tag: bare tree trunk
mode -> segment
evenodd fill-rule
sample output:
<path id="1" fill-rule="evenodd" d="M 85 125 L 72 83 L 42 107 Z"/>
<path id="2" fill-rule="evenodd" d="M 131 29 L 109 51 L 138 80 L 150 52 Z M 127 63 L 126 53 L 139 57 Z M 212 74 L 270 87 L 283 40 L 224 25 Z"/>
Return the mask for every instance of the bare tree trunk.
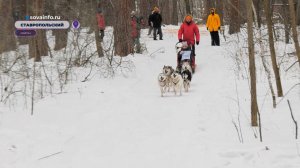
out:
<path id="1" fill-rule="evenodd" d="M 101 31 L 97 28 L 96 27 L 95 35 L 96 45 L 97 49 L 98 57 L 103 57 L 104 56 L 103 52 L 103 48 L 101 43 L 100 41 L 101 39 L 100 38 L 99 31 Z"/>
<path id="2" fill-rule="evenodd" d="M 252 4 L 252 0 L 247 0 L 247 7 L 248 5 L 247 12 L 247 23 L 248 39 L 248 43 L 249 61 L 249 65 L 251 89 L 250 88 L 251 98 L 251 125 L 254 126 L 258 126 L 257 120 L 258 110 L 257 100 L 256 83 L 256 77 L 255 58 L 254 48 L 253 31 L 253 14 L 251 9 Z"/>
<path id="3" fill-rule="evenodd" d="M 281 82 L 280 74 L 278 64 L 277 66 L 277 61 L 275 49 L 274 45 L 273 30 L 271 17 L 270 10 L 270 1 L 268 0 L 264 0 L 264 4 L 265 12 L 267 23 L 268 32 L 269 40 L 269 44 L 271 56 L 272 65 L 275 77 L 277 89 L 277 93 L 278 97 L 282 97 L 283 95 L 282 87 Z"/>
<path id="4" fill-rule="evenodd" d="M 218 13 L 220 17 L 221 25 L 224 25 L 224 21 L 223 23 L 224 17 L 224 4 L 223 0 L 219 1 L 217 1 L 216 8 L 216 13 Z"/>
<path id="5" fill-rule="evenodd" d="M 276 108 L 276 98 L 272 83 L 271 74 L 271 72 L 268 67 L 266 62 L 267 62 L 264 56 L 265 50 L 264 45 L 262 39 L 262 29 L 259 27 L 257 21 L 258 23 L 258 16 L 255 11 L 255 19 L 255 20 L 257 24 L 256 26 L 259 32 L 259 39 L 258 39 L 260 46 L 260 56 L 262 60 L 263 66 L 265 70 L 265 72 L 267 76 L 269 87 L 270 88 L 273 102 L 273 108 Z M 261 124 L 260 126 L 260 132 L 261 130 Z M 254 11 L 256 10 L 252 10 Z"/>
<path id="6" fill-rule="evenodd" d="M 131 38 L 130 16 L 130 11 L 134 8 L 134 4 L 132 0 L 116 0 L 115 3 L 114 9 L 115 15 L 115 21 L 113 26 L 114 28 L 114 40 L 115 54 L 121 56 L 126 56 L 131 53 L 133 52 L 132 49 L 133 42 Z"/>
<path id="7" fill-rule="evenodd" d="M 204 11 L 203 18 L 205 21 L 208 17 L 210 13 L 210 9 L 213 8 L 214 8 L 214 4 L 212 0 L 205 0 L 204 3 L 205 1 L 204 7 Z"/>
<path id="8" fill-rule="evenodd" d="M 201 0 L 199 4 L 200 11 L 199 16 L 200 19 L 200 16 L 204 16 L 206 14 L 204 12 L 206 11 L 202 8 L 204 8 L 204 0 Z"/>
<path id="9" fill-rule="evenodd" d="M 257 18 L 257 22 L 259 29 L 261 26 L 261 18 L 260 14 L 261 8 L 261 1 L 259 0 L 254 0 L 255 9 L 256 9 Z"/>
<path id="10" fill-rule="evenodd" d="M 3 40 L 0 44 L 0 53 L 6 52 L 8 51 L 15 50 L 17 46 L 16 45 L 16 39 L 14 33 L 15 28 L 14 27 L 13 9 L 13 5 L 11 0 L 1 0 L 0 3 L 0 39 Z"/>
<path id="11" fill-rule="evenodd" d="M 171 10 L 173 13 L 173 10 L 171 9 L 169 0 L 162 0 L 164 1 L 160 1 L 159 5 L 161 14 L 163 18 L 163 23 L 167 24 L 171 24 Z"/>
<path id="12" fill-rule="evenodd" d="M 265 50 L 264 45 L 262 39 L 262 30 L 258 25 L 258 17 L 257 10 L 255 8 L 254 3 L 253 5 L 254 19 L 256 24 L 255 25 L 259 34 L 259 38 L 256 40 L 259 41 L 260 49 L 260 56 L 262 60 L 263 66 L 265 70 L 265 72 L 267 76 L 268 82 L 271 92 L 273 103 L 273 108 L 276 108 L 276 98 L 272 84 L 271 73 L 271 72 L 268 67 L 266 62 L 267 62 L 264 56 Z M 261 131 L 261 124 L 260 127 L 260 134 L 262 134 Z M 260 115 L 258 115 L 259 117 L 259 122 L 260 120 Z"/>
<path id="13" fill-rule="evenodd" d="M 173 11 L 169 11 L 172 12 L 171 24 L 176 25 L 178 25 L 178 14 L 177 1 L 172 1 Z"/>
<path id="14" fill-rule="evenodd" d="M 55 37 L 55 45 L 54 50 L 57 51 L 62 49 L 66 47 L 67 45 L 68 34 L 68 30 L 53 30 L 53 34 Z"/>
<path id="15" fill-rule="evenodd" d="M 186 14 L 183 6 L 184 6 L 182 2 L 183 1 L 178 1 L 178 5 L 179 19 L 181 22 L 183 20 Z"/>
<path id="16" fill-rule="evenodd" d="M 35 94 L 33 93 L 35 93 L 35 89 L 36 77 L 36 64 L 34 61 L 33 68 L 33 75 L 32 86 L 31 101 L 31 115 L 35 114 L 34 113 L 34 104 L 35 100 L 34 102 L 35 98 Z"/>
<path id="17" fill-rule="evenodd" d="M 93 0 L 89 0 L 89 5 L 87 11 L 85 11 L 89 14 L 87 14 L 89 19 L 89 24 L 90 26 L 89 33 L 94 33 L 92 32 L 97 31 L 97 27 L 94 26 L 95 17 L 97 12 L 97 1 Z"/>
<path id="18" fill-rule="evenodd" d="M 45 56 L 48 55 L 48 45 L 46 37 L 46 31 L 44 30 L 37 30 L 37 32 L 36 36 L 30 39 L 29 44 L 29 56 L 30 58 L 34 58 L 34 61 L 38 62 L 41 61 L 41 56 Z M 44 1 L 42 0 L 33 0 L 31 4 L 33 7 L 33 15 L 37 15 L 38 16 L 43 14 L 43 9 Z"/>
<path id="19" fill-rule="evenodd" d="M 186 11 L 187 14 L 192 14 L 189 0 L 183 0 L 185 1 Z"/>
<path id="20" fill-rule="evenodd" d="M 147 0 L 140 0 L 139 11 L 139 16 L 142 17 L 143 17 L 145 23 L 147 26 L 146 22 L 147 24 L 148 22 L 147 23 L 148 17 L 151 13 L 151 11 L 152 11 L 150 6 Z"/>
<path id="21" fill-rule="evenodd" d="M 273 105 L 273 108 L 276 108 L 276 98 L 274 90 L 272 84 L 271 73 L 268 67 L 267 66 L 266 62 L 267 62 L 263 55 L 261 55 L 263 66 L 267 75 L 269 87 L 271 92 Z"/>
<path id="22" fill-rule="evenodd" d="M 293 0 L 289 0 L 289 4 L 291 23 L 292 30 L 294 43 L 295 45 L 296 52 L 298 59 L 299 67 L 300 65 L 300 50 L 298 38 L 296 23 L 295 11 L 294 4 Z"/>
<path id="23" fill-rule="evenodd" d="M 27 14 L 28 7 L 28 3 L 27 1 L 29 0 L 23 0 L 25 1 L 24 3 L 20 3 L 16 0 L 12 1 L 14 2 L 13 6 L 16 10 L 17 13 L 18 11 L 18 15 L 17 20 L 24 20 L 24 16 L 28 15 Z M 17 39 L 19 43 L 19 45 L 23 45 L 28 44 L 28 38 L 21 37 L 17 37 Z"/>
<path id="24" fill-rule="evenodd" d="M 291 101 L 287 100 L 288 104 L 291 114 L 292 119 L 295 125 L 295 139 L 298 139 L 298 124 L 294 117 L 294 115 L 291 107 L 290 102 Z"/>
<path id="25" fill-rule="evenodd" d="M 239 11 L 237 9 L 241 8 L 239 7 L 240 5 L 239 0 L 229 0 L 230 6 L 230 15 L 229 30 L 229 34 L 232 34 L 240 32 L 240 22 Z"/>
<path id="26" fill-rule="evenodd" d="M 83 27 L 88 27 L 89 29 L 88 34 L 92 34 L 94 30 L 92 24 L 91 24 L 93 19 L 92 16 L 95 13 L 92 13 L 92 9 L 97 7 L 98 6 L 93 6 L 91 5 L 93 0 L 79 0 L 79 5 L 75 10 L 76 15 L 79 15 L 76 18 L 80 20 L 80 25 Z"/>
<path id="27" fill-rule="evenodd" d="M 286 4 L 286 0 L 282 0 L 282 2 L 281 0 L 282 4 L 284 4 L 282 8 L 281 7 L 281 11 L 283 19 L 284 26 L 285 32 L 285 43 L 288 44 L 290 40 L 290 28 L 291 28 L 289 20 L 290 20 L 289 14 L 288 7 Z"/>
<path id="28" fill-rule="evenodd" d="M 297 3 L 296 12 L 297 25 L 300 25 L 300 0 L 296 0 Z"/>
<path id="29" fill-rule="evenodd" d="M 55 37 L 55 45 L 54 50 L 60 50 L 66 47 L 67 46 L 68 34 L 68 30 L 62 29 L 64 30 L 52 30 Z M 69 2 L 65 0 L 60 0 L 62 1 L 55 1 L 50 3 L 54 3 L 54 11 L 55 15 L 61 16 L 65 17 L 62 19 L 67 20 L 69 19 L 67 11 L 71 10 L 70 9 Z"/>
<path id="30" fill-rule="evenodd" d="M 154 10 L 152 9 L 156 6 L 158 6 L 158 0 L 148 0 L 152 10 Z"/>

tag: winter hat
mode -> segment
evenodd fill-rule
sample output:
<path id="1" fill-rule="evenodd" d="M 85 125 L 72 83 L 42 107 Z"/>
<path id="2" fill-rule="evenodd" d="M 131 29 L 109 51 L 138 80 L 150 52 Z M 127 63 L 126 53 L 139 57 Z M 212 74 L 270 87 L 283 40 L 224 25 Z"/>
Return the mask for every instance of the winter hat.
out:
<path id="1" fill-rule="evenodd" d="M 193 18 L 192 15 L 186 15 L 185 20 L 186 21 L 192 21 Z"/>
<path id="2" fill-rule="evenodd" d="M 131 16 L 134 16 L 136 14 L 135 11 L 132 11 L 131 14 Z"/>

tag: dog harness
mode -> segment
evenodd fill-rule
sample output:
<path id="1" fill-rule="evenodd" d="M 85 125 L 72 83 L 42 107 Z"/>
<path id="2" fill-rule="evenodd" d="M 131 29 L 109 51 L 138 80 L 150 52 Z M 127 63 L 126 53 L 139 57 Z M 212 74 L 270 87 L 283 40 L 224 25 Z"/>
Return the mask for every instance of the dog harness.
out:
<path id="1" fill-rule="evenodd" d="M 179 84 L 179 80 L 176 82 L 175 83 L 172 79 L 172 81 L 175 86 L 178 82 Z"/>

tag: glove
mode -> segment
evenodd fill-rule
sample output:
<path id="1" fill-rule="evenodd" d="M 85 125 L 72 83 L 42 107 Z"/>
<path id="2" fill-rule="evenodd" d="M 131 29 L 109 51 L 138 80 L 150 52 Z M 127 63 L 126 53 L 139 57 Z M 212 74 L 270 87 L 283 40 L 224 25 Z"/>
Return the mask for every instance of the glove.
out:
<path id="1" fill-rule="evenodd" d="M 199 41 L 196 41 L 196 44 L 199 45 Z"/>
<path id="2" fill-rule="evenodd" d="M 182 39 L 179 39 L 179 42 L 182 42 Z"/>

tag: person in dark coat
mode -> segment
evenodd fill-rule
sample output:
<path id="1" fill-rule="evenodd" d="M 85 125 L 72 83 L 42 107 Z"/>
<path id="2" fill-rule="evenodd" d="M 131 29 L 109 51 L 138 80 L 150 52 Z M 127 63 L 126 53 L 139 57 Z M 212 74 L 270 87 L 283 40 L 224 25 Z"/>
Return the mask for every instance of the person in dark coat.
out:
<path id="1" fill-rule="evenodd" d="M 154 12 L 155 11 L 152 11 L 148 18 L 148 26 L 149 24 L 148 36 L 152 33 L 153 27 L 153 22 L 151 20 L 152 16 Z"/>
<path id="2" fill-rule="evenodd" d="M 155 7 L 154 10 L 154 12 L 150 19 L 150 20 L 153 24 L 154 32 L 153 31 L 154 40 L 157 40 L 157 34 L 159 34 L 159 38 L 161 41 L 163 36 L 161 27 L 162 21 L 162 17 L 160 13 L 159 8 Z"/>

